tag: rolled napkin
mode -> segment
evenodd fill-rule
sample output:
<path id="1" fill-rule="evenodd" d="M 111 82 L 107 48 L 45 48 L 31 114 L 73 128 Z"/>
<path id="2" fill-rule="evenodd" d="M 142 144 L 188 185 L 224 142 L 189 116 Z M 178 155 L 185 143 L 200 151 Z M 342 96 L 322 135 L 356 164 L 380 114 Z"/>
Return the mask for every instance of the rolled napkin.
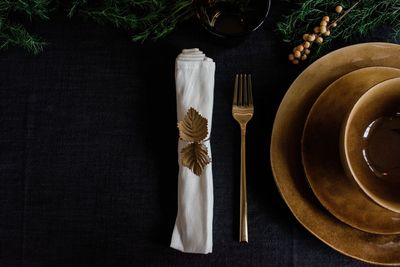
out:
<path id="1" fill-rule="evenodd" d="M 178 187 L 178 207 L 177 216 L 171 242 L 171 247 L 183 252 L 207 254 L 212 252 L 212 232 L 213 210 L 213 186 L 212 167 L 211 163 L 207 164 L 199 176 L 195 175 L 190 169 L 182 165 L 182 159 L 181 150 L 187 143 L 179 139 L 178 148 L 178 162 L 179 166 Z M 211 149 L 209 139 L 211 128 L 213 106 L 214 86 L 215 64 L 212 59 L 208 58 L 198 48 L 192 49 L 184 49 L 181 54 L 177 57 L 175 65 L 176 94 L 177 98 L 177 117 L 178 121 L 182 121 L 190 108 L 197 110 L 208 122 L 208 135 L 203 143 L 207 149 L 209 157 L 211 157 Z"/>

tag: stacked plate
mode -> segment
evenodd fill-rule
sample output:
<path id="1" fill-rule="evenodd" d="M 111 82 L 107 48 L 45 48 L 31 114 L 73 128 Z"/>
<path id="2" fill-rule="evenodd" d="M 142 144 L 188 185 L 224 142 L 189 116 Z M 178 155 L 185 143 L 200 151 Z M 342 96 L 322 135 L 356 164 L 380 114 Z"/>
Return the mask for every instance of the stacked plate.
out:
<path id="1" fill-rule="evenodd" d="M 366 262 L 387 265 L 400 264 L 400 214 L 379 205 L 364 193 L 346 170 L 340 152 L 340 138 L 344 121 L 352 105 L 371 88 L 392 79 L 400 76 L 400 45 L 385 43 L 364 43 L 337 50 L 320 59 L 307 68 L 293 83 L 284 97 L 276 115 L 271 139 L 271 163 L 276 183 L 284 199 L 292 212 L 301 224 L 322 241 L 341 253 Z"/>

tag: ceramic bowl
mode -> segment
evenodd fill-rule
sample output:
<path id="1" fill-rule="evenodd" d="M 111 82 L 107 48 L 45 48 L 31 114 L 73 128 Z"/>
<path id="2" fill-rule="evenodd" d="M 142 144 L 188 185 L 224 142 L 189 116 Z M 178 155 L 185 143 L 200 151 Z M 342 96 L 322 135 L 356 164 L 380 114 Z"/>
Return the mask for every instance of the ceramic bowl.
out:
<path id="1" fill-rule="evenodd" d="M 271 0 L 249 0 L 245 1 L 231 0 L 193 0 L 196 15 L 203 27 L 215 36 L 226 38 L 242 37 L 258 29 L 263 23 L 269 12 Z"/>
<path id="2" fill-rule="evenodd" d="M 360 97 L 350 111 L 346 120 L 344 121 L 341 138 L 341 153 L 343 164 L 349 174 L 356 182 L 362 190 L 373 200 L 380 205 L 392 211 L 400 212 L 400 97 L 400 78 L 393 78 L 378 84 L 373 87 Z"/>
<path id="3" fill-rule="evenodd" d="M 336 50 L 317 60 L 303 71 L 291 85 L 283 98 L 275 117 L 271 138 L 271 143 L 266 142 L 267 147 L 270 144 L 270 157 L 274 180 L 281 195 L 294 217 L 298 220 L 300 224 L 323 243 L 339 252 L 356 259 L 380 265 L 400 265 L 400 235 L 393 235 L 371 234 L 356 229 L 336 219 L 325 209 L 314 195 L 306 179 L 301 161 L 301 149 L 300 142 L 305 121 L 312 106 L 327 86 L 342 76 L 352 71 L 365 67 L 380 66 L 400 68 L 400 45 L 387 43 L 363 43 Z M 269 175 L 263 178 L 270 179 Z"/>
<path id="4" fill-rule="evenodd" d="M 356 182 L 348 176 L 342 165 L 339 148 L 342 124 L 350 110 L 362 95 L 375 85 L 392 78 L 400 77 L 400 69 L 381 67 L 368 67 L 354 71 L 342 76 L 327 87 L 316 100 L 311 109 L 305 122 L 302 139 L 302 156 L 304 171 L 311 188 L 322 205 L 333 215 L 340 220 L 353 227 L 369 233 L 387 234 L 400 233 L 400 214 L 387 210 L 373 201 L 361 191 Z"/>

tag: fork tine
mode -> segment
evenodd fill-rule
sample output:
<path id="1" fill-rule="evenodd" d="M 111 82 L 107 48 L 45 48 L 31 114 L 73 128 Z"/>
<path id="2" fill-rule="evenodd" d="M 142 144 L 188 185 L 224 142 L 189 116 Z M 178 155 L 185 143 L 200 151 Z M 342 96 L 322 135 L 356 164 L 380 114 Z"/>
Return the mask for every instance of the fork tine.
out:
<path id="1" fill-rule="evenodd" d="M 248 103 L 249 105 L 253 105 L 252 89 L 251 73 L 250 75 L 249 73 L 248 78 L 248 97 L 249 101 Z"/>
<path id="2" fill-rule="evenodd" d="M 240 74 L 239 85 L 239 95 L 238 106 L 242 106 L 243 104 L 243 74 Z"/>
<path id="3" fill-rule="evenodd" d="M 244 82 L 243 98 L 243 106 L 248 106 L 248 91 L 247 78 L 247 74 L 244 74 L 244 80 L 243 84 Z"/>
<path id="4" fill-rule="evenodd" d="M 238 96 L 238 79 L 239 75 L 237 74 L 236 73 L 235 81 L 234 92 L 233 101 L 233 105 L 237 105 L 238 103 L 237 94 Z"/>

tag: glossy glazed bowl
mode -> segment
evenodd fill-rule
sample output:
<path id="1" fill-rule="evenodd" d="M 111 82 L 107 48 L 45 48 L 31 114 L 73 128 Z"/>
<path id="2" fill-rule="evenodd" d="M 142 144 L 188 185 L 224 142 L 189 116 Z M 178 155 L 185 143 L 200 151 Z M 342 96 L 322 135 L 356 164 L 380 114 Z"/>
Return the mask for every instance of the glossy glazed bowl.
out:
<path id="1" fill-rule="evenodd" d="M 365 262 L 381 265 L 400 265 L 400 234 L 393 235 L 371 234 L 356 229 L 334 218 L 321 204 L 312 192 L 305 176 L 301 158 L 301 148 L 300 144 L 305 121 L 312 106 L 324 90 L 333 82 L 349 72 L 366 67 L 377 66 L 400 68 L 400 45 L 387 43 L 364 43 L 346 47 L 332 52 L 314 62 L 301 73 L 291 85 L 283 98 L 276 115 L 271 136 L 270 151 L 271 166 L 276 184 L 282 197 L 295 218 L 312 234 L 328 246 L 343 254 Z"/>
<path id="2" fill-rule="evenodd" d="M 352 177 L 346 171 L 341 162 L 341 156 L 339 152 L 342 125 L 347 115 L 361 96 L 374 86 L 389 79 L 400 77 L 400 70 L 395 68 L 381 67 L 369 67 L 356 70 L 342 76 L 327 87 L 316 100 L 311 108 L 304 125 L 301 145 L 303 166 L 306 177 L 311 189 L 322 205 L 334 216 L 348 225 L 366 232 L 378 234 L 400 234 L 400 214 L 388 210 L 377 204 L 364 194 Z"/>
<path id="3" fill-rule="evenodd" d="M 378 84 L 373 87 L 360 97 L 351 110 L 347 118 L 344 122 L 341 139 L 341 145 L 342 163 L 347 170 L 348 174 L 352 176 L 362 190 L 374 201 L 378 204 L 388 209 L 396 212 L 400 212 L 400 101 L 400 78 L 393 78 Z"/>
<path id="4" fill-rule="evenodd" d="M 268 15 L 270 7 L 271 0 L 246 0 L 242 1 L 236 0 L 193 0 L 196 15 L 203 27 L 209 32 L 215 36 L 225 38 L 233 38 L 242 37 L 256 30 L 261 26 Z"/>

